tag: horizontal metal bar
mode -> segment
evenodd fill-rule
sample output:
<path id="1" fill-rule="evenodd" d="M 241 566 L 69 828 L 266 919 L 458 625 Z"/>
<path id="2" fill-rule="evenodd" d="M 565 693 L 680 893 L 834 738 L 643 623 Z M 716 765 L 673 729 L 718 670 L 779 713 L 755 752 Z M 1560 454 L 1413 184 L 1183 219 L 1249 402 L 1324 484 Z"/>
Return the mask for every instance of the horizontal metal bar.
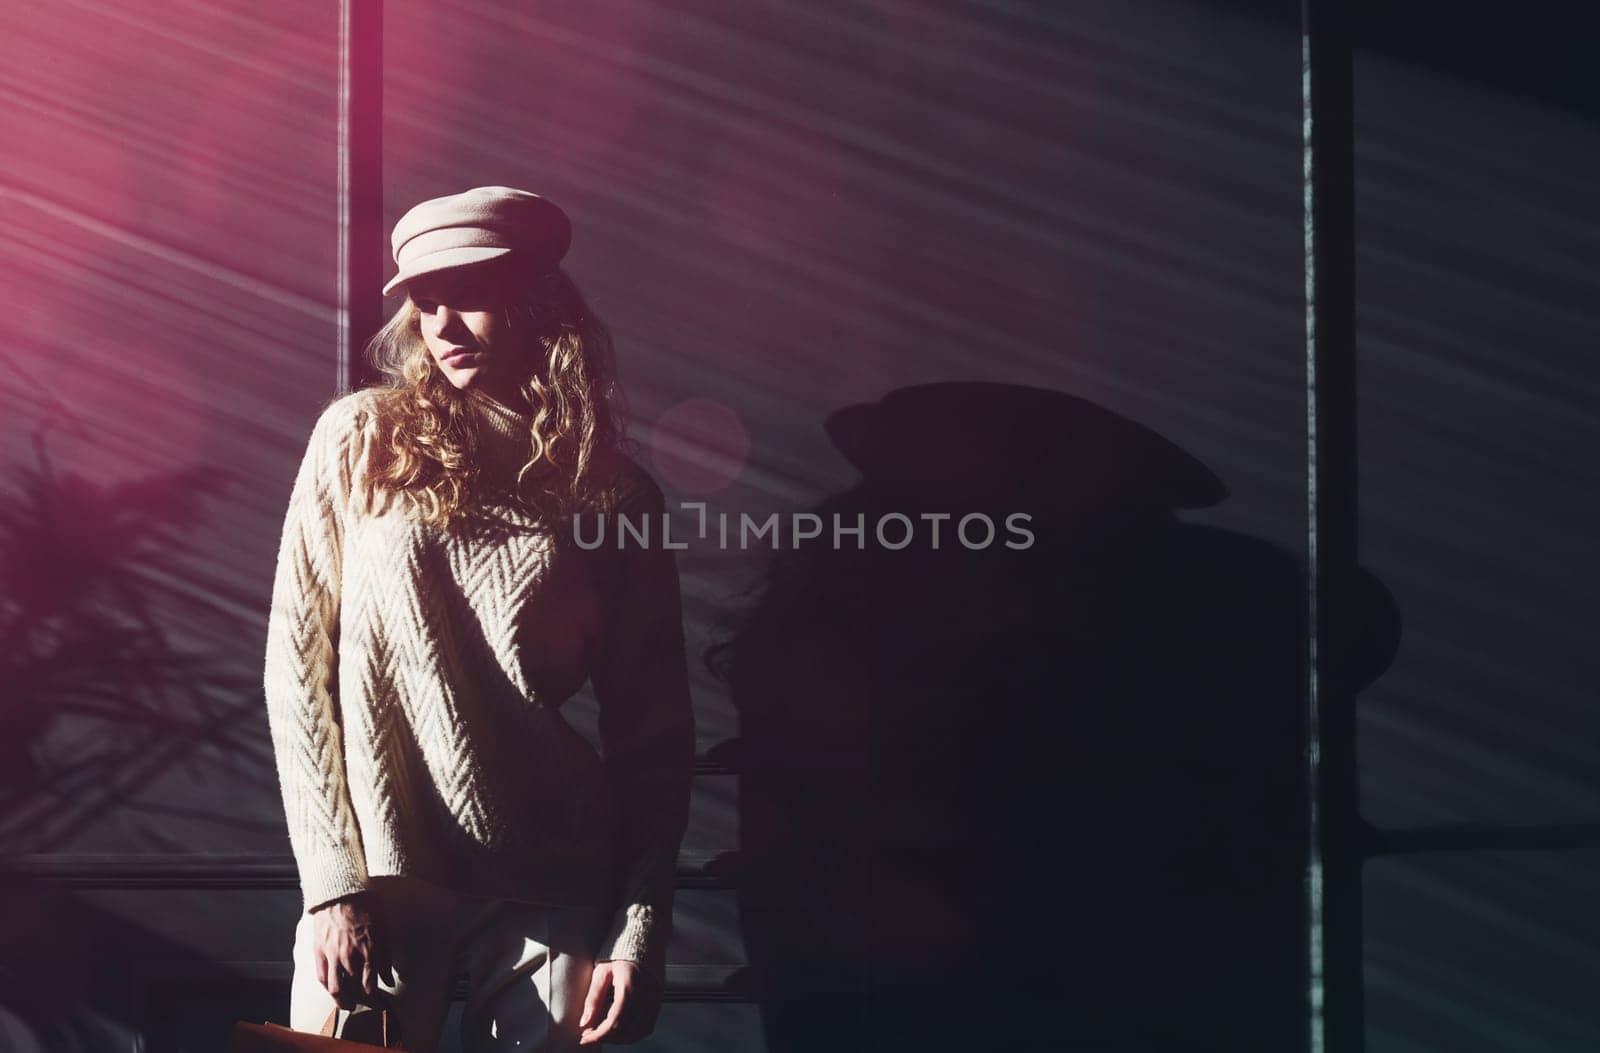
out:
<path id="1" fill-rule="evenodd" d="M 41 853 L 0 858 L 0 881 L 41 881 L 77 888 L 208 889 L 267 890 L 300 888 L 298 871 L 292 856 L 277 854 L 63 854 Z M 729 889 L 737 887 L 739 854 L 732 851 L 685 850 L 679 854 L 676 887 L 683 889 Z"/>
<path id="2" fill-rule="evenodd" d="M 189 985 L 196 982 L 289 985 L 293 974 L 293 962 L 276 960 L 259 961 L 195 959 L 135 959 L 126 963 L 127 972 L 148 991 L 175 984 Z M 667 964 L 663 1002 L 754 1002 L 756 998 L 749 967 L 742 964 Z M 466 976 L 457 976 L 453 982 L 452 997 L 460 1002 L 466 999 L 469 989 Z"/>
<path id="3" fill-rule="evenodd" d="M 1600 848 L 1600 821 L 1530 826 L 1512 826 L 1485 824 L 1454 824 L 1394 831 L 1371 830 L 1366 854 L 1371 857 L 1432 852 L 1493 851 L 1553 851 Z"/>

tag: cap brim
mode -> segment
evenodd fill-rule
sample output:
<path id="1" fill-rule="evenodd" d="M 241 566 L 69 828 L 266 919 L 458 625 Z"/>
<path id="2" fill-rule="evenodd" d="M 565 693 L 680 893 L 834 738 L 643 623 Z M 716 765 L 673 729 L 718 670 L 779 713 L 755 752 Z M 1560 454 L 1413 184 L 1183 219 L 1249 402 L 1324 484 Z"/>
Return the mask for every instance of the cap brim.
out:
<path id="1" fill-rule="evenodd" d="M 382 289 L 383 296 L 388 296 L 400 291 L 406 283 L 425 275 L 468 266 L 504 256 L 514 250 L 501 246 L 466 246 L 439 250 L 408 262 Z"/>

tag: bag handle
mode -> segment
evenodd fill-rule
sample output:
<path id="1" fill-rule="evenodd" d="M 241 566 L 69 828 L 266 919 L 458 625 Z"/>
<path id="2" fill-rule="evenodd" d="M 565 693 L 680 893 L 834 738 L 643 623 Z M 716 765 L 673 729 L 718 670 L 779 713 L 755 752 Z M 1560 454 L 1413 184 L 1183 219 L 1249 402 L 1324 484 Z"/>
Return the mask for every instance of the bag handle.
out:
<path id="1" fill-rule="evenodd" d="M 399 1045 L 391 1047 L 390 1015 L 388 1008 L 380 1008 L 380 1027 L 382 1047 L 386 1049 L 392 1048 L 399 1049 Z M 336 1005 L 332 1010 L 319 1032 L 322 1037 L 335 1037 L 335 1031 L 340 1008 Z"/>

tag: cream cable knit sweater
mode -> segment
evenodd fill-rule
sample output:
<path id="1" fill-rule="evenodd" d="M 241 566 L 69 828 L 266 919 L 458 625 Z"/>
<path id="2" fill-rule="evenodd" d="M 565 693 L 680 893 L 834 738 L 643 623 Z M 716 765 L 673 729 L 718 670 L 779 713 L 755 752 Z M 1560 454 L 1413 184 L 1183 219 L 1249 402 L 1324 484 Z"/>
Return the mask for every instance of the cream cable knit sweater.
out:
<path id="1" fill-rule="evenodd" d="M 597 959 L 629 959 L 663 981 L 678 849 L 686 826 L 694 744 L 677 572 L 671 551 L 658 543 L 664 496 L 642 467 L 621 456 L 611 466 L 627 494 L 619 511 L 638 523 L 648 514 L 653 544 L 640 546 L 608 517 L 603 545 L 592 551 L 554 544 L 508 496 L 491 499 L 492 521 L 449 533 L 409 521 L 396 505 L 369 515 L 352 497 L 373 447 L 372 389 L 337 397 L 319 414 L 293 486 L 277 559 L 266 643 L 264 689 L 288 829 L 307 911 L 366 887 L 372 875 L 408 875 L 468 894 L 594 907 L 616 912 Z M 484 492 L 505 494 L 530 452 L 530 418 L 475 393 Z M 561 717 L 559 706 L 591 678 L 600 707 L 599 753 Z M 582 527 L 586 544 L 597 532 L 592 517 Z"/>

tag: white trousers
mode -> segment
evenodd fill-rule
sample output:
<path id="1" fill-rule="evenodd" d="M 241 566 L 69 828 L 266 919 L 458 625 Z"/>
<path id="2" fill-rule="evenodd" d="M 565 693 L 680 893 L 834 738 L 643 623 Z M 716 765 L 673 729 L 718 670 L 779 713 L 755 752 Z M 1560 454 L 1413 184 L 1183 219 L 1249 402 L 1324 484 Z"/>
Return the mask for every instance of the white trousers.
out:
<path id="1" fill-rule="evenodd" d="M 407 878 L 379 877 L 370 882 L 386 921 L 394 976 L 378 978 L 406 1053 L 434 1053 L 449 1006 L 452 982 L 459 972 L 467 976 L 468 996 L 461 1018 L 462 1053 L 601 1051 L 603 1046 L 578 1046 L 579 1021 L 594 967 L 594 955 L 610 918 L 601 910 L 465 896 Z M 294 937 L 290 1024 L 296 1031 L 317 1032 L 336 1003 L 316 977 L 312 953 L 313 917 L 302 912 Z M 337 1022 L 344 1028 L 346 1013 Z"/>

